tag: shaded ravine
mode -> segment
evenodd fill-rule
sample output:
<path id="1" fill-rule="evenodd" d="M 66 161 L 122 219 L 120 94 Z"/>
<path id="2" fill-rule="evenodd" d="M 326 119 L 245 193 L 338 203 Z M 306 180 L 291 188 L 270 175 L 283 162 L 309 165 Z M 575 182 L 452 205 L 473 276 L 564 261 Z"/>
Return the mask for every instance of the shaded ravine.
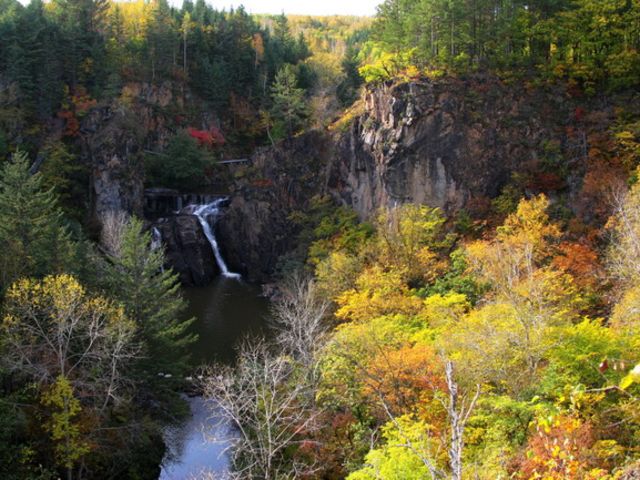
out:
<path id="1" fill-rule="evenodd" d="M 212 247 L 216 261 L 222 274 L 206 287 L 185 288 L 183 293 L 188 303 L 187 318 L 196 317 L 190 330 L 198 335 L 198 340 L 192 347 L 192 358 L 194 366 L 218 362 L 233 362 L 236 343 L 248 335 L 265 333 L 270 302 L 261 295 L 260 287 L 243 282 L 240 275 L 230 272 L 219 250 L 214 231 L 215 224 L 219 211 L 220 204 L 217 200 L 209 204 L 193 206 L 193 214 L 197 216 Z M 229 470 L 229 460 L 225 452 L 229 445 L 228 441 L 234 430 L 228 425 L 220 423 L 220 417 L 215 416 L 215 409 L 201 397 L 185 397 L 191 410 L 191 417 L 181 424 L 167 429 L 164 434 L 167 450 L 159 480 L 183 480 L 202 477 L 202 471 L 209 471 L 218 477 Z M 213 437 L 223 441 L 212 441 Z"/>

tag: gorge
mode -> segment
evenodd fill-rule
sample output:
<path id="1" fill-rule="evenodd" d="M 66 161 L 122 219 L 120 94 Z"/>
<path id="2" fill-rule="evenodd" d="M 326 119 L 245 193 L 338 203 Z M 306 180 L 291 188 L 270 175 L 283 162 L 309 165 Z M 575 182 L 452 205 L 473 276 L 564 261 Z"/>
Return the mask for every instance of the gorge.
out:
<path id="1" fill-rule="evenodd" d="M 263 335 L 267 327 L 269 303 L 258 287 L 243 283 L 240 275 L 229 270 L 219 249 L 215 234 L 215 226 L 227 197 L 207 198 L 208 204 L 187 204 L 173 214 L 177 216 L 192 216 L 197 218 L 203 233 L 209 243 L 220 275 L 210 280 L 208 285 L 188 288 L 183 292 L 189 305 L 185 318 L 196 318 L 190 332 L 197 335 L 198 340 L 191 348 L 193 368 L 216 361 L 229 363 L 234 361 L 236 344 L 252 335 Z M 233 426 L 223 422 L 223 416 L 217 414 L 202 396 L 184 396 L 191 413 L 187 419 L 165 430 L 165 441 L 167 448 L 160 476 L 160 480 L 179 480 L 206 472 L 223 476 L 229 473 L 228 449 L 235 434 Z M 152 227 L 153 248 L 165 248 L 159 228 Z M 158 224 L 172 222 L 171 218 L 159 218 Z M 177 202 L 182 205 L 183 197 Z"/>
<path id="2" fill-rule="evenodd" d="M 375 17 L 262 14 L 205 0 L 0 0 L 0 479 L 5 480 L 213 480 L 425 480 L 637 480 L 640 476 L 640 17 L 640 0 L 354 0 L 378 5 Z M 260 0 L 252 5 L 279 12 L 278 1 L 309 12 L 311 2 Z"/>
<path id="3" fill-rule="evenodd" d="M 427 80 L 371 86 L 351 111 L 327 130 L 315 130 L 255 152 L 246 164 L 221 165 L 221 174 L 228 179 L 225 207 L 217 226 L 218 241 L 232 270 L 239 271 L 251 281 L 267 281 L 275 273 L 278 258 L 295 248 L 299 228 L 288 219 L 292 214 L 309 210 L 313 198 L 328 197 L 336 204 L 354 209 L 362 220 L 372 219 L 380 207 L 416 202 L 442 208 L 451 215 L 462 209 L 476 215 L 512 181 L 514 173 L 527 178 L 529 192 L 568 188 L 569 197 L 577 200 L 581 195 L 583 179 L 590 169 L 587 137 L 613 123 L 616 109 L 627 101 L 626 93 L 615 97 L 571 98 L 561 87 L 539 88 L 524 91 L 489 76 L 477 76 L 466 79 Z M 172 222 L 159 225 L 167 244 L 171 263 L 186 284 L 201 284 L 214 274 L 203 264 L 211 263 L 202 247 L 206 239 L 190 219 L 179 216 Z M 570 159 L 571 168 L 564 180 L 544 172 L 560 155 Z M 138 198 L 121 201 L 126 204 L 143 202 Z"/>

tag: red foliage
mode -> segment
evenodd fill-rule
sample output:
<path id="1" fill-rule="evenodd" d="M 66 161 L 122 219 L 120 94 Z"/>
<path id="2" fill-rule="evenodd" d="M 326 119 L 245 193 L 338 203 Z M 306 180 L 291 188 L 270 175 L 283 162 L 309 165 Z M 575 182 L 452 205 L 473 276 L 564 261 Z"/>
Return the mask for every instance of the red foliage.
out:
<path id="1" fill-rule="evenodd" d="M 213 147 L 216 146 L 221 146 L 225 144 L 225 139 L 220 130 L 216 127 L 212 127 L 208 130 L 200 130 L 190 127 L 187 130 L 189 135 L 193 138 L 197 140 L 201 146 Z"/>
<path id="2" fill-rule="evenodd" d="M 538 172 L 533 175 L 527 186 L 527 188 L 537 192 L 547 192 L 560 190 L 566 186 L 565 181 L 557 174 L 549 172 Z"/>
<path id="3" fill-rule="evenodd" d="M 581 107 L 577 107 L 574 112 L 574 118 L 576 122 L 578 122 L 582 121 L 586 113 L 586 111 Z"/>
<path id="4" fill-rule="evenodd" d="M 78 120 L 73 112 L 69 110 L 62 110 L 57 113 L 58 118 L 65 120 L 65 129 L 63 133 L 64 136 L 69 136 L 73 137 L 78 135 L 80 127 L 79 121 Z"/>
<path id="5" fill-rule="evenodd" d="M 313 433 L 313 438 L 302 441 L 296 454 L 310 463 L 314 463 L 318 466 L 318 470 L 309 475 L 302 475 L 302 478 L 322 478 L 328 480 L 336 480 L 345 478 L 347 474 L 344 468 L 345 459 L 356 459 L 360 453 L 356 448 L 357 422 L 354 416 L 348 412 L 338 412 L 334 413 L 326 412 L 320 415 L 318 422 L 323 427 Z"/>
<path id="6" fill-rule="evenodd" d="M 273 186 L 274 184 L 272 180 L 268 179 L 257 179 L 252 182 L 252 186 L 256 188 L 268 188 Z"/>
<path id="7" fill-rule="evenodd" d="M 84 87 L 79 86 L 74 92 L 70 94 L 67 102 L 63 103 L 63 107 L 61 111 L 58 112 L 57 116 L 65 121 L 65 129 L 62 135 L 69 136 L 77 136 L 80 129 L 80 125 L 79 118 L 83 117 L 87 112 L 97 104 L 96 100 L 89 95 Z"/>

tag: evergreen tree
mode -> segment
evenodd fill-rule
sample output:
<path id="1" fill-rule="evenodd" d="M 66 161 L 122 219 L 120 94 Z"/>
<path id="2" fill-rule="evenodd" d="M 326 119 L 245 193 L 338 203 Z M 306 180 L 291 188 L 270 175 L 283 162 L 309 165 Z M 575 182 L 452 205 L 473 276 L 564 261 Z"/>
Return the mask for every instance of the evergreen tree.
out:
<path id="1" fill-rule="evenodd" d="M 341 69 L 345 76 L 341 83 L 337 87 L 337 93 L 338 99 L 344 107 L 351 105 L 357 99 L 358 91 L 363 82 L 363 80 L 358 71 L 360 62 L 357 58 L 358 51 L 353 46 L 349 46 L 341 63 Z"/>
<path id="2" fill-rule="evenodd" d="M 145 346 L 144 359 L 139 362 L 140 376 L 149 384 L 154 384 L 159 372 L 170 373 L 174 376 L 182 374 L 187 366 L 187 348 L 196 338 L 187 331 L 194 319 L 184 320 L 184 313 L 187 304 L 180 294 L 178 277 L 172 270 L 164 268 L 165 259 L 162 249 L 152 249 L 150 233 L 143 231 L 142 221 L 131 217 L 123 227 L 110 252 L 105 270 L 106 287 L 111 295 L 122 303 L 128 316 L 137 323 L 140 339 Z"/>
<path id="3" fill-rule="evenodd" d="M 28 276 L 41 277 L 53 273 L 59 273 L 72 267 L 75 251 L 68 233 L 63 225 L 62 214 L 57 205 L 57 199 L 52 190 L 45 190 L 42 185 L 42 176 L 38 173 L 32 175 L 29 170 L 29 163 L 26 153 L 18 152 L 0 169 L 0 243 L 3 247 L 3 252 L 0 258 L 0 291 L 4 291 L 17 279 Z"/>
<path id="4" fill-rule="evenodd" d="M 303 125 L 308 116 L 308 108 L 306 103 L 304 90 L 297 87 L 297 80 L 293 65 L 287 64 L 277 73 L 272 89 L 272 102 L 273 100 L 272 114 L 278 122 L 276 125 L 276 135 L 281 134 L 285 134 L 291 136 L 299 130 Z"/>
<path id="5" fill-rule="evenodd" d="M 65 71 L 69 85 L 74 89 L 79 83 L 89 88 L 94 87 L 103 80 L 103 68 L 105 64 L 106 53 L 104 32 L 106 24 L 106 15 L 109 5 L 107 0 L 54 0 L 53 5 L 53 11 L 61 28 L 63 49 L 60 53 L 65 59 L 66 67 Z"/>

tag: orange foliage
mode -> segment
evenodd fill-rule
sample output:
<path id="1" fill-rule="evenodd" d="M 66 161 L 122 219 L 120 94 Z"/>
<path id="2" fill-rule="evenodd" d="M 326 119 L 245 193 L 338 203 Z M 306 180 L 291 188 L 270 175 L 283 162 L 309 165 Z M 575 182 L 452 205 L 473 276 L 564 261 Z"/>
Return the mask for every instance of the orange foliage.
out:
<path id="1" fill-rule="evenodd" d="M 563 242 L 559 247 L 560 253 L 554 258 L 552 263 L 554 267 L 573 276 L 577 285 L 581 288 L 591 288 L 596 285 L 601 268 L 597 253 L 591 248 L 585 244 L 574 242 Z"/>
<path id="2" fill-rule="evenodd" d="M 63 110 L 58 112 L 57 117 L 65 121 L 65 128 L 63 134 L 65 136 L 77 136 L 79 132 L 80 125 L 78 120 L 72 111 L 67 110 Z"/>
<path id="3" fill-rule="evenodd" d="M 429 423 L 436 423 L 437 415 L 432 402 L 435 393 L 445 391 L 446 385 L 443 375 L 442 366 L 433 349 L 424 345 L 407 345 L 398 349 L 384 348 L 366 368 L 366 380 L 363 393 L 374 403 L 379 403 L 380 399 L 384 400 L 391 412 L 397 414 L 411 410 L 417 411 L 424 417 L 428 417 Z"/>
<path id="4" fill-rule="evenodd" d="M 530 480 L 543 478 L 547 480 L 592 480 L 609 478 L 606 471 L 601 468 L 599 456 L 595 448 L 597 443 L 591 425 L 571 416 L 559 416 L 549 421 L 542 421 L 537 424 L 536 431 L 530 438 L 528 442 L 526 455 L 518 465 L 517 479 Z"/>
<path id="5" fill-rule="evenodd" d="M 584 177 L 580 201 L 578 205 L 583 218 L 594 218 L 594 215 L 602 224 L 610 214 L 612 193 L 626 189 L 626 182 L 627 174 L 620 160 L 615 154 L 615 147 L 609 133 L 592 133 L 588 138 L 589 149 L 587 157 L 587 171 Z"/>

